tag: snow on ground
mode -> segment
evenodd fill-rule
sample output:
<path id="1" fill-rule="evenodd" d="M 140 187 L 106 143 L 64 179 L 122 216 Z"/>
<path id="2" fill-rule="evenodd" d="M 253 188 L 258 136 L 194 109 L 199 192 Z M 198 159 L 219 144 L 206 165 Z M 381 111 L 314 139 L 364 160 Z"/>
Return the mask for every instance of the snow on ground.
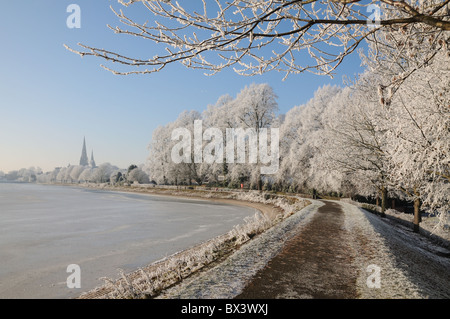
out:
<path id="1" fill-rule="evenodd" d="M 448 275 L 450 270 L 450 259 L 445 256 L 449 251 L 432 243 L 429 239 L 413 232 L 401 225 L 394 225 L 389 221 L 348 203 L 340 202 L 345 214 L 345 228 L 347 234 L 349 254 L 356 256 L 353 260 L 354 266 L 358 270 L 357 287 L 358 298 L 368 299 L 377 298 L 450 298 L 450 279 Z M 214 268 L 194 275 L 175 286 L 163 292 L 158 298 L 232 298 L 238 295 L 259 269 L 263 268 L 271 258 L 279 252 L 285 242 L 309 222 L 317 209 L 324 204 L 319 201 L 311 201 L 312 205 L 306 207 L 274 227 L 245 244 L 225 261 Z M 379 269 L 379 288 L 373 286 L 374 269 Z"/>
<path id="2" fill-rule="evenodd" d="M 449 252 L 446 249 L 438 246 L 426 238 L 399 224 L 394 226 L 390 221 L 350 204 L 341 202 L 346 216 L 346 228 L 354 239 L 349 242 L 349 247 L 355 251 L 357 257 L 355 263 L 360 270 L 357 285 L 361 298 L 450 298 L 450 261 L 448 257 L 438 255 Z M 369 272 L 367 268 L 371 265 L 380 266 L 380 288 L 368 288 L 367 279 L 373 271 Z"/>
<path id="3" fill-rule="evenodd" d="M 420 230 L 422 234 L 429 235 L 435 235 L 442 239 L 441 243 L 445 243 L 450 241 L 450 214 L 447 214 L 447 216 L 422 216 L 422 220 L 420 223 Z M 401 212 L 395 209 L 387 209 L 385 212 L 386 217 L 387 217 L 396 223 L 400 223 L 404 225 L 412 227 L 413 220 L 414 218 L 413 214 Z M 371 210 L 381 212 L 381 207 L 375 205 L 362 203 L 351 200 L 347 198 L 345 199 L 341 199 L 340 203 L 345 202 L 363 208 L 367 207 Z"/>

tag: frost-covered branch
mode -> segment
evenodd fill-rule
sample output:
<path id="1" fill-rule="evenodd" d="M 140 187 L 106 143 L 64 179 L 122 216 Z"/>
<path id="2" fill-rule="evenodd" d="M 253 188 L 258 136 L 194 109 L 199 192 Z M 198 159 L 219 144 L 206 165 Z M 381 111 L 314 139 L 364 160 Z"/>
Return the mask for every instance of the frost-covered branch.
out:
<path id="1" fill-rule="evenodd" d="M 253 75 L 273 71 L 281 71 L 287 75 L 308 72 L 331 75 L 347 55 L 351 54 L 363 40 L 387 28 L 397 28 L 419 24 L 428 26 L 434 32 L 450 31 L 448 7 L 449 1 L 384 0 L 367 3 L 359 0 L 337 0 L 333 1 L 317 0 L 300 1 L 274 0 L 192 1 L 175 2 L 164 0 L 118 0 L 120 4 L 126 7 L 141 5 L 147 10 L 152 22 L 141 23 L 121 10 L 110 7 L 124 27 L 107 26 L 116 33 L 134 36 L 160 45 L 151 56 L 139 58 L 121 54 L 116 50 L 101 49 L 94 46 L 79 43 L 80 49 L 75 49 L 66 45 L 67 49 L 82 56 L 95 56 L 120 66 L 101 65 L 106 69 L 116 74 L 145 74 L 159 71 L 171 63 L 179 62 L 188 68 L 205 70 L 208 75 L 212 75 L 226 68 L 232 67 L 240 75 Z M 377 21 L 368 13 L 376 4 L 381 11 L 386 10 L 393 14 L 381 15 Z"/>

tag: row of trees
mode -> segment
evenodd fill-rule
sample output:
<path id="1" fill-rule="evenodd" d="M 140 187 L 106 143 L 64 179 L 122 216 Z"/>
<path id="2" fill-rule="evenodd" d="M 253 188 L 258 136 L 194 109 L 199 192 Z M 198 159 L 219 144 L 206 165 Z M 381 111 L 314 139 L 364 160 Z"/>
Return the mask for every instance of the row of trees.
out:
<path id="1" fill-rule="evenodd" d="M 37 178 L 37 176 L 43 173 L 41 168 L 39 167 L 31 167 L 27 168 L 23 168 L 19 170 L 13 170 L 6 173 L 2 172 L 4 171 L 0 171 L 0 180 L 12 181 L 27 182 L 35 182 Z"/>
<path id="2" fill-rule="evenodd" d="M 70 165 L 67 167 L 57 168 L 53 171 L 39 176 L 37 181 L 43 183 L 81 183 L 85 182 L 98 183 L 109 183 L 113 185 L 121 184 L 140 183 L 149 183 L 149 177 L 142 169 L 142 168 L 135 165 L 130 165 L 128 169 L 121 169 L 109 163 L 104 163 L 95 168 L 79 165 Z"/>
<path id="3" fill-rule="evenodd" d="M 328 140 L 326 150 L 337 159 L 333 167 L 344 172 L 346 177 L 354 175 L 363 177 L 355 186 L 360 192 L 377 192 L 382 199 L 382 213 L 386 207 L 386 199 L 389 192 L 414 202 L 415 219 L 414 223 L 417 231 L 420 220 L 419 209 L 424 208 L 434 212 L 440 212 L 443 218 L 450 210 L 450 36 L 444 32 L 437 32 L 428 26 L 419 24 L 386 29 L 377 33 L 370 37 L 368 53 L 362 55 L 362 59 L 367 67 L 366 72 L 350 87 L 343 90 L 339 110 L 327 112 L 333 118 L 328 120 L 331 136 Z M 353 182 L 359 179 L 352 178 Z"/>
<path id="4" fill-rule="evenodd" d="M 94 168 L 89 166 L 77 165 L 70 165 L 66 167 L 60 167 L 56 168 L 52 171 L 44 173 L 40 168 L 31 167 L 27 169 L 24 168 L 16 171 L 11 171 L 7 173 L 0 172 L 0 179 L 4 179 L 7 181 L 28 182 L 49 183 L 84 183 L 88 182 L 95 183 L 109 183 L 114 185 L 138 183 L 143 184 L 150 183 L 148 174 L 143 171 L 142 166 L 131 165 L 126 169 L 121 169 L 109 163 L 104 163 Z"/>
<path id="5" fill-rule="evenodd" d="M 170 184 L 189 184 L 196 183 L 201 184 L 206 181 L 232 186 L 236 186 L 242 183 L 250 183 L 253 187 L 261 189 L 263 180 L 260 168 L 266 166 L 261 160 L 258 153 L 255 161 L 250 161 L 249 157 L 252 150 L 247 142 L 244 149 L 246 158 L 239 163 L 238 156 L 238 146 L 233 144 L 234 156 L 229 155 L 230 151 L 227 146 L 230 141 L 227 137 L 227 129 L 241 128 L 245 130 L 249 129 L 255 133 L 256 145 L 259 145 L 260 133 L 264 133 L 268 138 L 269 132 L 261 129 L 278 128 L 282 120 L 275 115 L 278 110 L 277 97 L 271 87 L 267 84 L 253 84 L 243 89 L 234 99 L 228 95 L 223 96 L 213 105 L 209 105 L 203 113 L 195 111 L 184 111 L 174 122 L 159 127 L 153 132 L 150 147 L 150 154 L 146 168 L 157 183 Z M 172 157 L 172 151 L 178 142 L 177 135 L 172 140 L 172 135 L 176 129 L 185 128 L 194 135 L 194 122 L 201 120 L 203 130 L 197 139 L 201 140 L 201 150 L 207 151 L 207 146 L 214 137 L 206 135 L 205 129 L 212 128 L 220 131 L 223 141 L 214 141 L 222 143 L 222 150 L 215 149 L 211 151 L 212 156 L 220 151 L 223 157 L 217 161 L 209 162 L 204 160 L 205 153 L 200 161 L 194 161 L 196 149 L 193 138 L 191 142 L 191 153 L 186 156 L 193 161 L 179 163 L 175 163 Z M 218 138 L 217 133 L 214 139 Z M 228 160 L 232 156 L 233 160 Z"/>
<path id="6" fill-rule="evenodd" d="M 276 115 L 277 110 L 276 95 L 268 84 L 254 84 L 243 89 L 235 98 L 225 95 L 201 114 L 195 111 L 182 113 L 177 120 L 155 130 L 150 146 L 150 156 L 146 167 L 157 182 L 171 184 L 209 181 L 219 183 L 223 178 L 226 186 L 235 186 L 247 180 L 253 188 L 261 188 L 261 180 L 270 188 L 303 192 L 313 190 L 381 197 L 382 213 L 387 208 L 387 196 L 398 197 L 414 202 L 416 230 L 420 221 L 420 209 L 438 212 L 444 217 L 450 209 L 450 63 L 449 36 L 444 33 L 431 32 L 428 26 L 415 25 L 395 28 L 374 34 L 369 40 L 369 51 L 360 54 L 367 70 L 345 88 L 325 86 L 316 91 L 313 98 L 304 105 L 294 107 L 284 115 Z M 214 127 L 224 131 L 230 127 L 251 127 L 257 130 L 276 127 L 280 129 L 280 167 L 276 174 L 264 176 L 259 175 L 260 165 L 245 163 L 227 163 L 225 159 L 222 164 L 190 163 L 175 164 L 170 157 L 171 149 L 176 141 L 171 140 L 171 133 L 175 128 L 186 127 L 193 133 L 193 122 L 202 119 L 204 128 Z"/>

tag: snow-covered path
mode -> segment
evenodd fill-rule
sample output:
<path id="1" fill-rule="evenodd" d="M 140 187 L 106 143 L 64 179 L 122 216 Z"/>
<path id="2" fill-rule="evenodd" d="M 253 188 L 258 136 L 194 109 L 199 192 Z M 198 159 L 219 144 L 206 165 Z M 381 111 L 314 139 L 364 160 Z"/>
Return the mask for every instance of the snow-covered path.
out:
<path id="1" fill-rule="evenodd" d="M 386 220 L 364 211 L 353 205 L 343 202 L 313 201 L 313 204 L 246 244 L 223 263 L 210 270 L 195 275 L 163 293 L 160 298 L 360 298 L 450 298 L 450 262 L 447 251 L 433 244 L 425 238 L 401 226 L 393 226 Z"/>
<path id="2" fill-rule="evenodd" d="M 352 237 L 349 246 L 354 252 L 356 257 L 354 264 L 360 273 L 357 280 L 358 294 L 360 298 L 450 298 L 450 264 L 449 251 L 436 245 L 426 238 L 401 225 L 394 225 L 388 220 L 364 211 L 351 204 L 341 203 L 346 215 L 346 229 Z M 377 265 L 380 269 L 380 288 L 370 288 L 367 284 L 367 278 L 371 275 L 367 268 L 371 265 Z"/>

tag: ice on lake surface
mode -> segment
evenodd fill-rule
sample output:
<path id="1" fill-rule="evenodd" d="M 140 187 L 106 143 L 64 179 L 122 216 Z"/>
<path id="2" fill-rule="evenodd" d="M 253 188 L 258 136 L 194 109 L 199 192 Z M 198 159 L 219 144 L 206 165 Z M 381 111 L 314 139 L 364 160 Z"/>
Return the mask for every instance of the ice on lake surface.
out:
<path id="1" fill-rule="evenodd" d="M 141 194 L 93 190 L 74 187 L 28 184 L 0 183 L 0 298 L 72 298 L 103 283 L 100 277 L 118 277 L 118 268 L 129 272 L 196 244 L 231 230 L 234 226 L 243 222 L 244 217 L 254 214 L 254 209 L 199 200 L 179 199 Z M 68 264 L 79 264 L 81 271 L 81 288 L 68 289 L 66 281 L 70 273 L 66 272 Z"/>

